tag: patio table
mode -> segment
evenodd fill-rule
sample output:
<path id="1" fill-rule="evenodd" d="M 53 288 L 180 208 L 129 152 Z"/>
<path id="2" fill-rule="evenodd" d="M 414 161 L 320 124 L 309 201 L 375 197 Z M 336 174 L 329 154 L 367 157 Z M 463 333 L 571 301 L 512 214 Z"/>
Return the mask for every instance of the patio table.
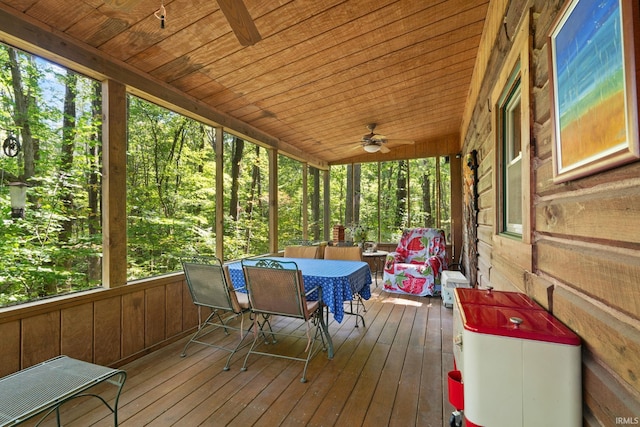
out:
<path id="1" fill-rule="evenodd" d="M 372 282 L 370 268 L 366 262 L 356 261 L 330 260 L 303 258 L 265 257 L 281 261 L 294 261 L 302 272 L 306 292 L 320 285 L 322 292 L 322 300 L 332 314 L 337 322 L 342 322 L 345 313 L 344 302 L 353 300 L 354 294 L 358 294 L 367 301 L 371 296 L 370 286 Z M 231 281 L 236 289 L 245 287 L 245 281 L 240 260 L 228 264 Z M 317 291 L 308 296 L 308 300 L 318 300 Z"/>

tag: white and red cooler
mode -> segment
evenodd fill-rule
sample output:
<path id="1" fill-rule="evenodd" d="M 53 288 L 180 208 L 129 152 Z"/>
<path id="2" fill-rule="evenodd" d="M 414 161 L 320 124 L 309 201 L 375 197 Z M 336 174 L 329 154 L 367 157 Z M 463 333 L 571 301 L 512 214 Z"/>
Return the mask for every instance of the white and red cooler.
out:
<path id="1" fill-rule="evenodd" d="M 454 306 L 453 347 L 456 370 L 449 373 L 449 400 L 456 409 L 463 411 L 467 426 L 488 426 L 492 427 L 509 426 L 582 426 L 581 360 L 581 346 L 579 337 L 527 296 L 520 293 L 468 288 L 455 288 L 456 296 Z"/>

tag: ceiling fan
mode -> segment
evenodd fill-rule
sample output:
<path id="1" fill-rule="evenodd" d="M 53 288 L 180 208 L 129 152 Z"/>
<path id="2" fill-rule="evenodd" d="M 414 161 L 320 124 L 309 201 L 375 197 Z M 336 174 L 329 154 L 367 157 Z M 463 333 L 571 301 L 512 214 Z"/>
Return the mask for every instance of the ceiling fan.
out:
<path id="1" fill-rule="evenodd" d="M 262 39 L 251 16 L 242 0 L 216 0 L 220 9 L 225 16 L 241 45 L 246 46 L 253 45 Z M 124 10 L 130 10 L 142 0 L 104 0 L 105 4 L 117 9 Z M 156 12 L 156 17 L 160 18 L 162 23 L 162 28 L 164 28 L 164 6 L 162 2 L 158 12 L 162 11 L 162 19 Z"/>
<path id="2" fill-rule="evenodd" d="M 388 139 L 386 136 L 374 133 L 375 128 L 377 124 L 375 123 L 371 123 L 366 126 L 370 133 L 363 136 L 359 143 L 367 153 L 373 153 L 377 152 L 386 153 L 390 151 L 388 145 L 403 145 L 414 144 L 414 141 L 401 139 Z"/>

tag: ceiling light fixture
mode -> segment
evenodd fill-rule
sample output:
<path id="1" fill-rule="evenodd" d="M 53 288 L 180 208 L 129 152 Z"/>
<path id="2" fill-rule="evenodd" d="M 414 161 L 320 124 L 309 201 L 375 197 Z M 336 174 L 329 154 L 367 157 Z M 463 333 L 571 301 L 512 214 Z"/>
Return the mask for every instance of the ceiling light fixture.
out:
<path id="1" fill-rule="evenodd" d="M 364 150 L 369 153 L 374 153 L 380 151 L 381 146 L 377 144 L 373 143 L 370 143 L 363 146 Z"/>

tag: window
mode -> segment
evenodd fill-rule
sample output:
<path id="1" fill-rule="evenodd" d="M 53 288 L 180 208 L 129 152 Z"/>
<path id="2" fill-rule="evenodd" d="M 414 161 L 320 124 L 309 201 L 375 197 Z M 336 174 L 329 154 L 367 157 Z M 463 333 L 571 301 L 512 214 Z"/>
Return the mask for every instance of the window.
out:
<path id="1" fill-rule="evenodd" d="M 248 256 L 268 253 L 269 219 L 269 159 L 268 150 L 256 144 L 251 143 L 229 133 L 224 133 L 223 143 L 224 171 L 224 211 L 222 215 L 224 219 L 224 260 L 236 259 Z"/>
<path id="2" fill-rule="evenodd" d="M 128 280 L 138 279 L 180 270 L 180 257 L 189 253 L 213 254 L 215 250 L 215 179 L 214 128 L 136 97 L 129 95 L 128 104 L 127 199 L 127 238 Z"/>
<path id="3" fill-rule="evenodd" d="M 500 108 L 502 121 L 502 151 L 503 177 L 502 196 L 503 206 L 502 231 L 522 235 L 523 230 L 522 225 L 522 151 L 521 99 L 520 82 L 519 78 L 512 83 L 504 97 Z"/>
<path id="4" fill-rule="evenodd" d="M 101 85 L 97 82 L 59 66 L 9 46 L 0 44 L 0 101 L 3 107 L 0 116 L 0 142 L 15 141 L 14 149 L 0 152 L 0 306 L 9 305 L 99 286 L 102 278 L 101 261 L 102 247 L 101 200 Z M 11 211 L 10 193 L 8 184 L 12 182 L 26 183 L 26 205 L 23 210 Z"/>
<path id="5" fill-rule="evenodd" d="M 303 204 L 303 164 L 280 153 L 278 161 L 278 224 L 279 222 L 278 235 L 279 241 L 288 244 L 294 244 L 304 240 L 303 225 L 303 210 L 309 208 Z"/>
<path id="6" fill-rule="evenodd" d="M 450 170 L 448 161 L 444 156 L 418 159 L 366 163 L 343 166 L 331 166 L 331 223 L 349 226 L 356 222 L 368 229 L 367 239 L 383 242 L 398 242 L 403 228 L 420 227 L 428 227 L 443 228 L 448 235 L 450 231 Z"/>

